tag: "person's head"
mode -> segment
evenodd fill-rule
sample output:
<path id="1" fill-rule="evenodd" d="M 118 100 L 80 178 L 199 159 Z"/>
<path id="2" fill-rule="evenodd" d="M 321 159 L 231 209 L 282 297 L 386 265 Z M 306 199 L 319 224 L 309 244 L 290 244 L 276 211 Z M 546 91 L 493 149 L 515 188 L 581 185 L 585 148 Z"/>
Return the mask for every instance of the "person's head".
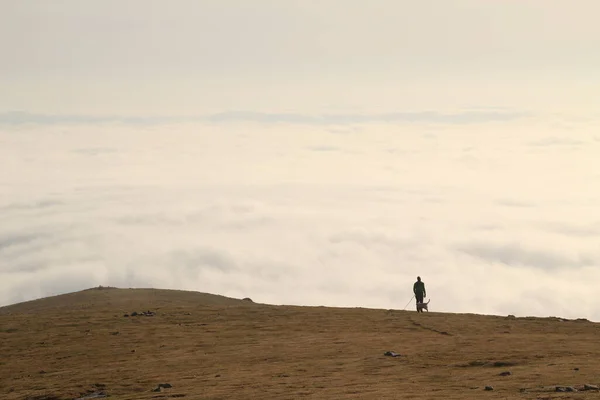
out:
<path id="1" fill-rule="evenodd" d="M 417 282 L 418 280 L 420 283 L 421 279 L 419 275 L 417 278 Z"/>

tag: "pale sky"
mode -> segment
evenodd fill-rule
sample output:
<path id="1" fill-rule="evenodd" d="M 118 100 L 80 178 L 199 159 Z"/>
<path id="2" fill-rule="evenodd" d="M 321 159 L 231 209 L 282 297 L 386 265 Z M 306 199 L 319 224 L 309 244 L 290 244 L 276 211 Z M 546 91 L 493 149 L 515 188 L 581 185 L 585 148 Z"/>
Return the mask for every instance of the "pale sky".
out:
<path id="1" fill-rule="evenodd" d="M 277 304 L 402 308 L 408 302 L 416 275 L 424 277 L 433 311 L 600 318 L 600 299 L 593 297 L 600 274 L 600 26 L 598 1 L 333 1 L 112 1 L 0 1 L 0 305 L 100 285 L 189 289 Z"/>
<path id="2" fill-rule="evenodd" d="M 526 0 L 486 1 L 474 0 L 444 1 L 352 0 L 263 0 L 167 1 L 152 0 L 58 1 L 0 0 L 0 47 L 2 51 L 0 105 L 1 109 L 60 114 L 191 115 L 234 110 L 320 113 L 339 109 L 365 112 L 452 109 L 467 107 L 499 107 L 564 110 L 599 109 L 600 31 L 600 3 L 593 0 L 568 1 Z"/>

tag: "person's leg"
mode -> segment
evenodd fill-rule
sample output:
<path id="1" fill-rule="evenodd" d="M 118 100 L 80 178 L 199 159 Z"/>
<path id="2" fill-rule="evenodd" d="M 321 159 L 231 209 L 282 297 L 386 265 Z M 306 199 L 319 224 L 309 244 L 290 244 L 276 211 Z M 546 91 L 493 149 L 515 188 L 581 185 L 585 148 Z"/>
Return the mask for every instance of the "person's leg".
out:
<path id="1" fill-rule="evenodd" d="M 423 301 L 423 294 L 421 293 L 417 293 L 416 295 L 415 293 L 416 303 L 422 303 Z M 418 311 L 418 306 L 417 309 Z"/>

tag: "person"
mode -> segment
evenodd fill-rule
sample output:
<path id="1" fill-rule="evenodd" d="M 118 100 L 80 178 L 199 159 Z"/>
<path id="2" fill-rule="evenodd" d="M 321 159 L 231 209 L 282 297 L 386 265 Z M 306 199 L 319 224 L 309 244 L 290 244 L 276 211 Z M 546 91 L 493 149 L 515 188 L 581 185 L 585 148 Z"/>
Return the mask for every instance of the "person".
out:
<path id="1" fill-rule="evenodd" d="M 424 299 L 426 296 L 425 284 L 421 280 L 420 276 L 418 276 L 416 281 L 413 286 L 413 290 L 416 300 L 417 303 L 423 303 Z"/>

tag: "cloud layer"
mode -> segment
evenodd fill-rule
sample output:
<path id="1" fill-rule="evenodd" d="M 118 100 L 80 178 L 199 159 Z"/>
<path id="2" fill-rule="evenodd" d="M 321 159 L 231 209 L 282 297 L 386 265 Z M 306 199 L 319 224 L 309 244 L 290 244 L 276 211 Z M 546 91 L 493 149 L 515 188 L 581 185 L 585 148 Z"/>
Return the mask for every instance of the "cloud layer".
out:
<path id="1" fill-rule="evenodd" d="M 594 296 L 595 282 L 600 276 L 598 190 L 597 157 L 599 145 L 592 128 L 579 129 L 576 137 L 553 125 L 527 119 L 513 121 L 467 124 L 413 124 L 355 123 L 336 126 L 323 125 L 243 123 L 223 124 L 202 123 L 136 126 L 102 124 L 0 127 L 0 305 L 100 285 L 190 289 L 278 304 L 290 304 L 402 308 L 411 297 L 412 283 L 417 275 L 423 276 L 434 311 L 600 318 L 599 302 Z M 583 144 L 573 149 L 573 140 Z"/>
<path id="2" fill-rule="evenodd" d="M 111 124 L 118 123 L 130 125 L 148 125 L 199 122 L 212 123 L 246 123 L 320 125 L 341 125 L 375 123 L 394 123 L 473 124 L 491 122 L 511 121 L 527 117 L 528 113 L 503 110 L 473 110 L 451 113 L 429 112 L 400 112 L 380 114 L 319 114 L 315 115 L 295 113 L 274 113 L 233 111 L 223 112 L 208 115 L 186 116 L 102 116 L 80 115 L 57 115 L 37 114 L 25 112 L 12 112 L 0 113 L 0 124 L 9 126 L 29 124 L 44 125 L 69 124 Z"/>

